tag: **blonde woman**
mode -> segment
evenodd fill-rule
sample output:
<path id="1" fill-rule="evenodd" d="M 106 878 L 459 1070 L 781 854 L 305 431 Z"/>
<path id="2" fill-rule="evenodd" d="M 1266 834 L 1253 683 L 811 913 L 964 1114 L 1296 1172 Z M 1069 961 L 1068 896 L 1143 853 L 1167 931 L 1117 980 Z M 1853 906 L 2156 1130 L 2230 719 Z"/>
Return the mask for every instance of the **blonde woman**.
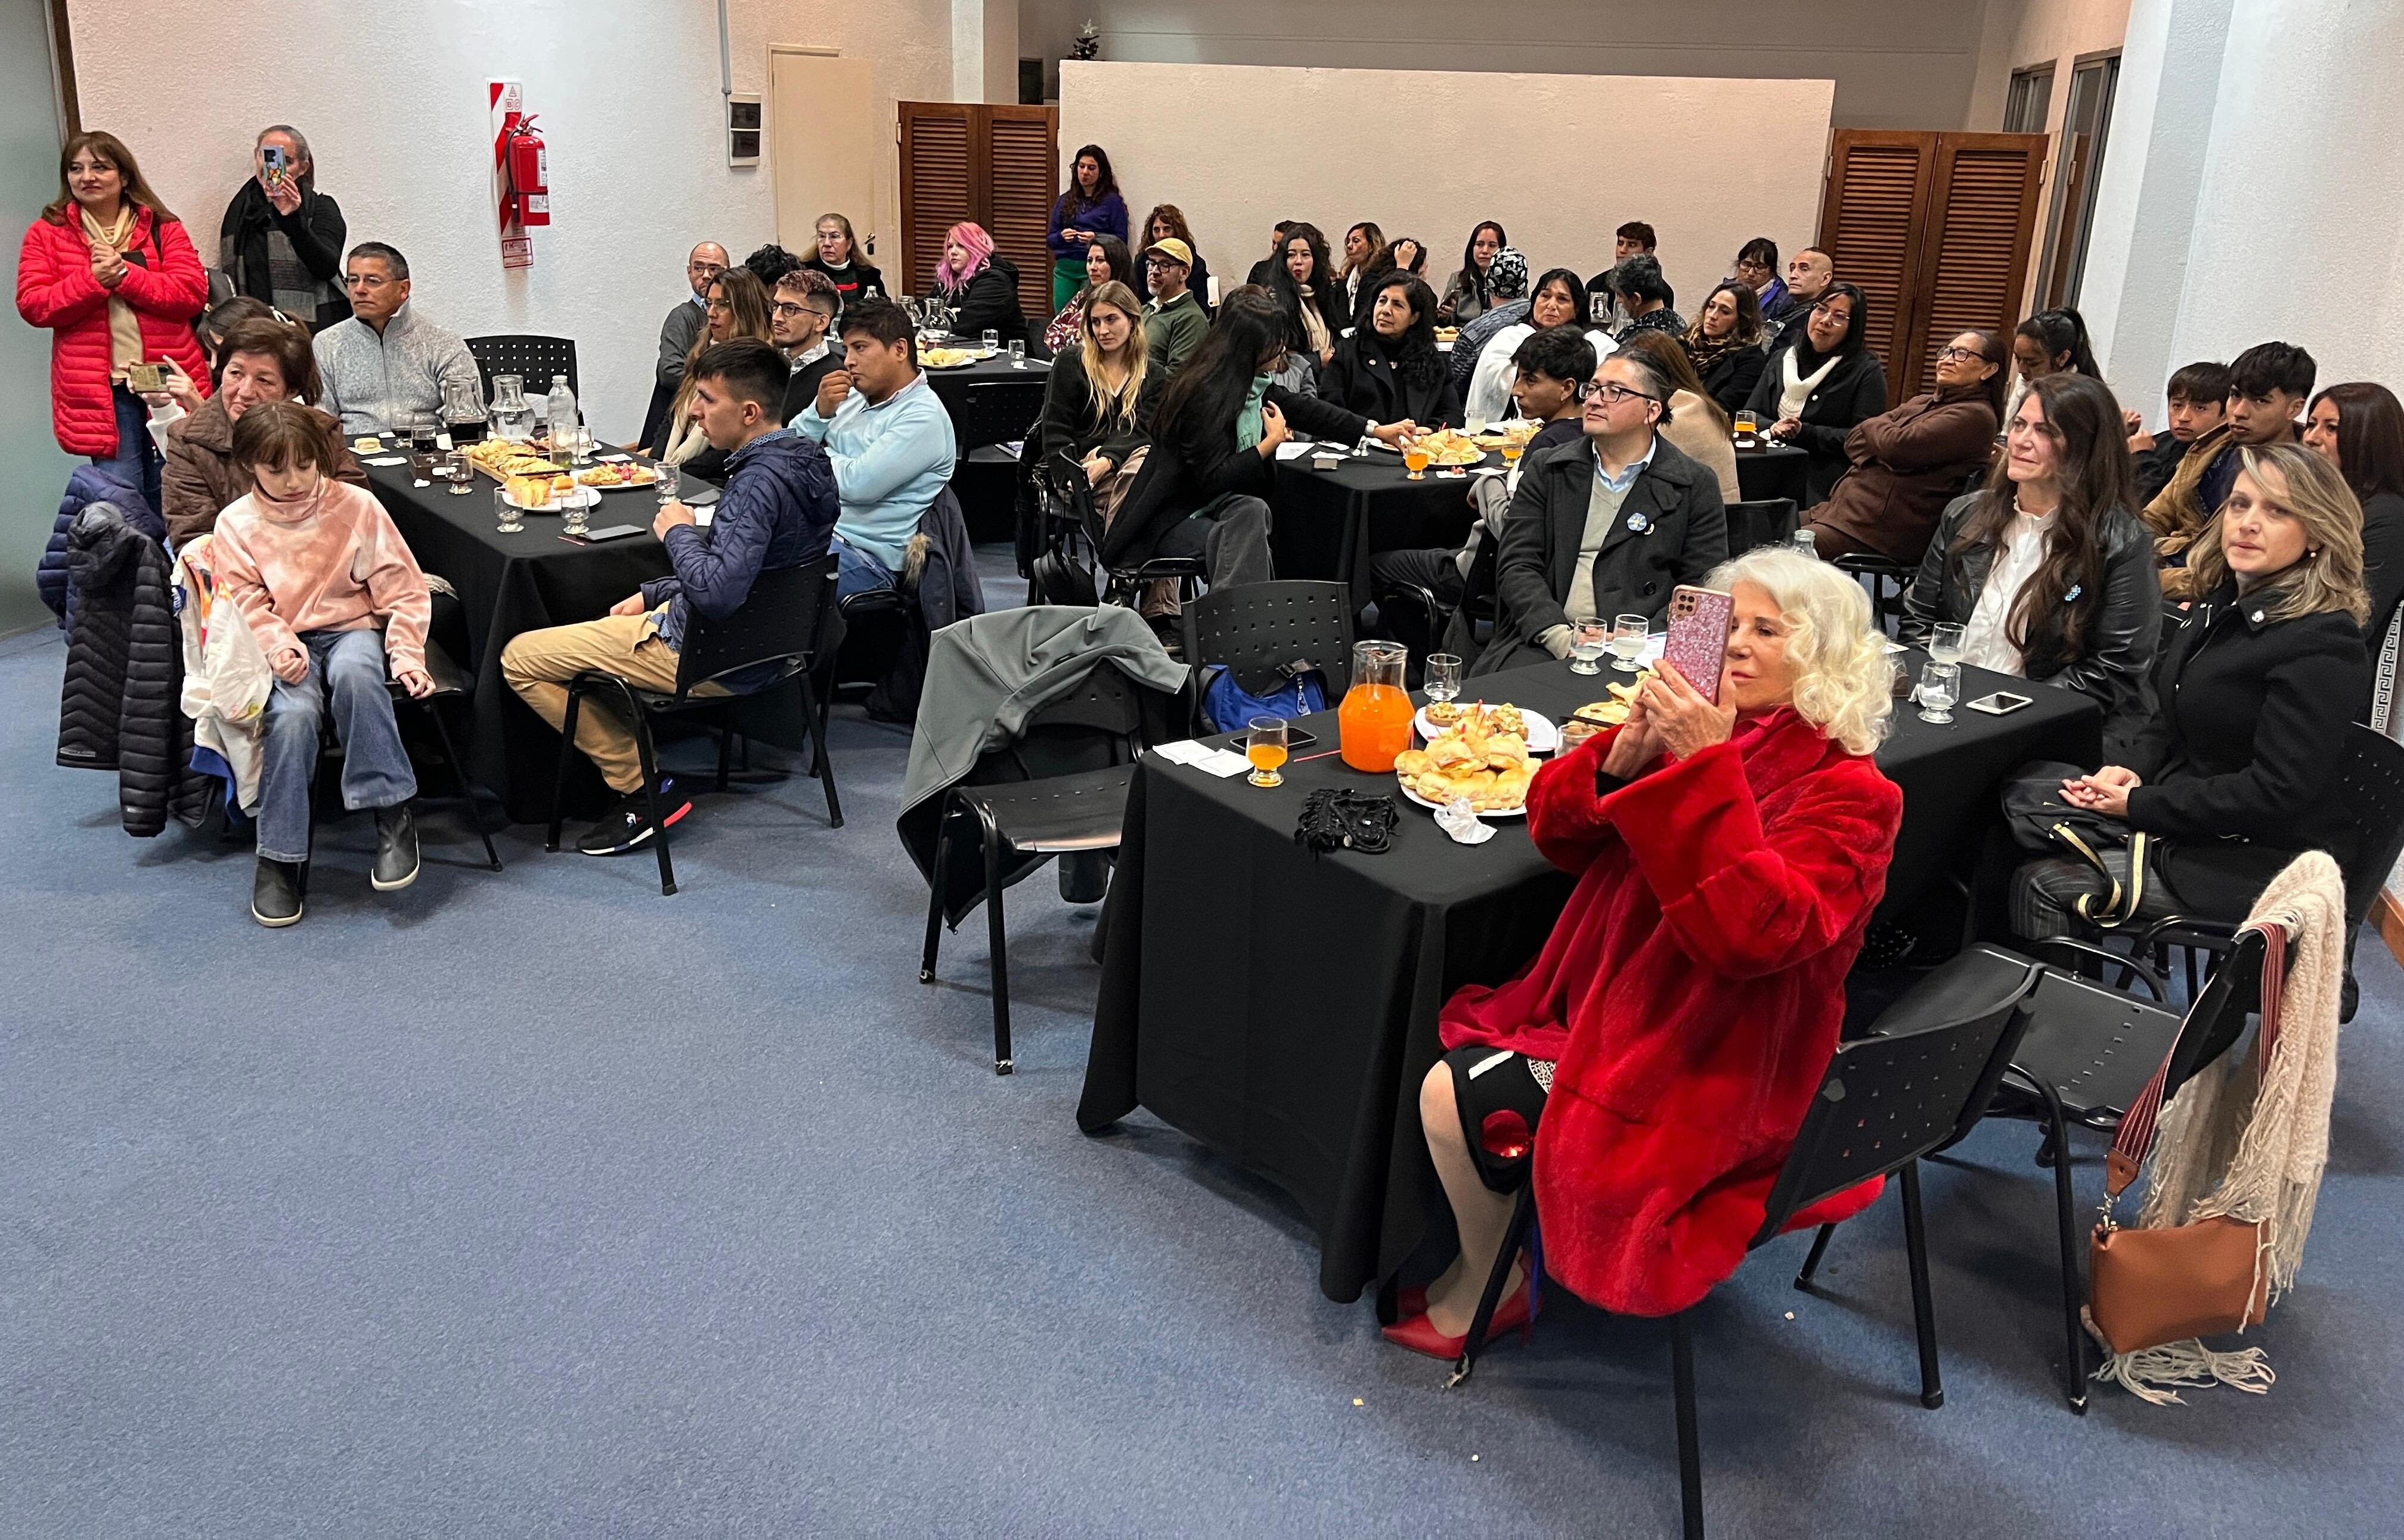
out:
<path id="1" fill-rule="evenodd" d="M 2247 447 L 2222 511 L 2203 527 L 2188 553 L 2197 597 L 2168 639 L 2154 676 L 2158 707 L 2121 762 L 2063 783 L 2063 801 L 2153 836 L 2135 917 L 2152 920 L 2173 913 L 2241 920 L 2270 879 L 2304 849 L 2326 850 L 2342 865 L 2355 854 L 2355 835 L 2337 779 L 2350 722 L 2370 689 L 2370 665 L 2359 626 L 2369 611 L 2363 581 L 2360 506 L 2343 479 L 2324 458 L 2297 444 Z M 2046 860 L 2024 866 L 2014 879 L 2013 928 L 2031 940 L 2073 932 L 2076 896 L 2108 889 L 2090 867 Z M 2129 851 L 2123 847 L 2102 853 L 2115 878 L 2130 876 Z"/>
<path id="2" fill-rule="evenodd" d="M 654 455 L 714 484 L 723 484 L 727 455 L 712 447 L 689 411 L 694 384 L 691 365 L 710 346 L 742 337 L 774 343 L 773 325 L 767 290 L 750 272 L 733 267 L 711 280 L 706 292 L 706 325 L 688 354 L 683 380 L 650 447 Z"/>
<path id="3" fill-rule="evenodd" d="M 1126 285 L 1114 280 L 1096 285 L 1085 296 L 1079 346 L 1062 351 L 1053 362 L 1040 429 L 1043 455 L 1068 454 L 1083 464 L 1091 483 L 1100 484 L 1148 438 L 1153 413 L 1167 381 L 1166 372 L 1150 368 L 1140 306 Z"/>
<path id="4" fill-rule="evenodd" d="M 1669 665 L 1641 687 L 1628 721 L 1545 764 L 1529 791 L 1529 828 L 1539 850 L 1579 881 L 1543 950 L 1517 978 L 1457 992 L 1439 1020 L 1446 1055 L 1425 1076 L 1419 1103 L 1424 1133 L 1461 1238 L 1460 1259 L 1426 1290 L 1406 1289 L 1390 1341 L 1436 1357 L 1455 1357 L 1502 1241 L 1515 1193 L 1533 1170 L 1548 1273 L 1574 1293 L 1615 1313 L 1663 1315 L 1687 1308 L 1735 1269 L 1764 1219 L 1769 1188 L 1838 1039 L 1847 974 L 1881 893 L 1901 813 L 1901 794 L 1870 760 L 1890 716 L 1889 670 L 1862 591 L 1837 570 L 1785 549 L 1760 549 L 1720 566 L 1708 581 L 1735 600 L 1715 705 Z M 1867 1205 L 1875 1183 L 1804 1210 L 1793 1225 L 1833 1222 Z M 1530 1321 L 1528 1283 L 1516 1268 L 1493 1323 L 1497 1334 Z"/>

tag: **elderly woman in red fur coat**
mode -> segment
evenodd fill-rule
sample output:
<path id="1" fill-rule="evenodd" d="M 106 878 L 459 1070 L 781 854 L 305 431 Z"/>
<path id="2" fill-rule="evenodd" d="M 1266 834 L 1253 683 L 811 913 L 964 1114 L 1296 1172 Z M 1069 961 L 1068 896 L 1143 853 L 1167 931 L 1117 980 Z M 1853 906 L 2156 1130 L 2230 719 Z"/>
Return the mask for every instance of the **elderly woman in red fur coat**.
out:
<path id="1" fill-rule="evenodd" d="M 1581 878 L 1545 945 L 1523 974 L 1498 987 L 1465 987 L 1444 1008 L 1440 1030 L 1447 1052 L 1421 1086 L 1422 1123 L 1461 1238 L 1461 1256 L 1424 1294 L 1406 1290 L 1391 1341 L 1442 1358 L 1455 1357 L 1506 1230 L 1513 1193 L 1532 1168 L 1548 1272 L 1577 1295 L 1614 1312 L 1661 1316 L 1690 1307 L 1736 1268 L 1765 1217 L 1768 1195 L 1838 1040 L 1846 977 L 1884 886 L 1902 796 L 1868 757 L 1888 725 L 1890 672 L 1860 588 L 1838 571 L 1787 550 L 1759 550 L 1723 566 L 1711 582 L 1734 599 L 1717 707 L 1668 665 L 1642 685 L 1627 722 L 1546 764 L 1530 789 L 1530 832 L 1545 857 Z M 1796 1225 L 1844 1218 L 1876 1197 L 1873 1183 L 1796 1215 Z M 1526 1323 L 1530 1294 L 1517 1261 L 1492 1329 Z"/>

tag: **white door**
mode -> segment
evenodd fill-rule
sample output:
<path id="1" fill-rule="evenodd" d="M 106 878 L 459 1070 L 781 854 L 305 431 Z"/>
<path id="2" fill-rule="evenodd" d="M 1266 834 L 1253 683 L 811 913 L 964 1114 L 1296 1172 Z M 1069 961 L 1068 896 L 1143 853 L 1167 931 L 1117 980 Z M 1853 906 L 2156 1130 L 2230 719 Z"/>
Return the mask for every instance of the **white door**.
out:
<path id="1" fill-rule="evenodd" d="M 770 122 L 778 244 L 804 257 L 813 252 L 815 221 L 827 212 L 841 212 L 851 221 L 863 248 L 876 231 L 879 149 L 871 66 L 867 60 L 813 53 L 773 51 L 771 57 Z"/>

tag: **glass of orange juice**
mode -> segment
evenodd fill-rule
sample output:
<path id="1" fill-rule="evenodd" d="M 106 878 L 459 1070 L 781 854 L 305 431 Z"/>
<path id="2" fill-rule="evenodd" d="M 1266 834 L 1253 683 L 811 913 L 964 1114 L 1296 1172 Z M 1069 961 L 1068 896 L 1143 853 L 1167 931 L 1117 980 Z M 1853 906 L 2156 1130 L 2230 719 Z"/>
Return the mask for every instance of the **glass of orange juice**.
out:
<path id="1" fill-rule="evenodd" d="M 1406 479 L 1415 481 L 1424 479 L 1424 474 L 1432 459 L 1431 453 L 1422 441 L 1415 440 L 1406 444 L 1403 452 L 1403 458 L 1407 473 Z"/>
<path id="2" fill-rule="evenodd" d="M 1515 437 L 1505 441 L 1502 447 L 1501 452 L 1507 467 L 1516 467 L 1524 454 L 1525 442 Z"/>
<path id="3" fill-rule="evenodd" d="M 1246 756 L 1253 768 L 1248 778 L 1251 784 L 1259 787 L 1275 787 L 1283 784 L 1279 770 L 1289 758 L 1288 725 L 1286 720 L 1270 717 L 1255 717 L 1247 723 Z"/>

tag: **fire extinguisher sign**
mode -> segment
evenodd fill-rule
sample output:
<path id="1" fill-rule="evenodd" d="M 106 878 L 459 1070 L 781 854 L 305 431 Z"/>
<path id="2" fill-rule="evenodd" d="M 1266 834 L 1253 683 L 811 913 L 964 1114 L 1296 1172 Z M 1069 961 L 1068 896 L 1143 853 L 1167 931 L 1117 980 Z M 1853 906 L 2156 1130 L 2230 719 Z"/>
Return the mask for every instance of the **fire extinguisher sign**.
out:
<path id="1" fill-rule="evenodd" d="M 488 79 L 488 108 L 493 147 L 493 185 L 501 261 L 504 270 L 528 269 L 533 265 L 533 248 L 523 219 L 524 211 L 509 159 L 521 124 L 524 121 L 522 83 L 516 80 Z"/>

